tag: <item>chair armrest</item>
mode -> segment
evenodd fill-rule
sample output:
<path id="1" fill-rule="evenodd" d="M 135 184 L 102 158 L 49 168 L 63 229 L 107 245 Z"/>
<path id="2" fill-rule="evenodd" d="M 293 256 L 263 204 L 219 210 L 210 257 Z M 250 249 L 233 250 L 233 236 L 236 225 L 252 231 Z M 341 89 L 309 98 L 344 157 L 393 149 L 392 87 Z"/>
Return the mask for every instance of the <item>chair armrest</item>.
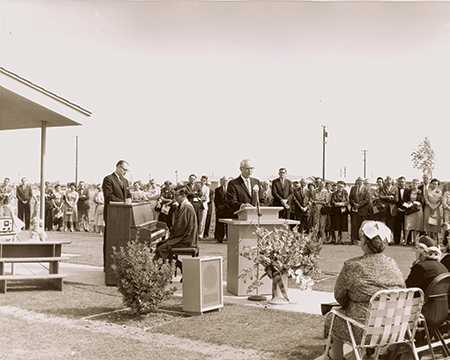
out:
<path id="1" fill-rule="evenodd" d="M 360 328 L 365 328 L 365 325 L 364 325 L 357 321 L 345 315 L 341 312 L 340 313 L 339 308 L 333 308 L 330 312 L 334 313 L 337 316 L 347 321 Z"/>

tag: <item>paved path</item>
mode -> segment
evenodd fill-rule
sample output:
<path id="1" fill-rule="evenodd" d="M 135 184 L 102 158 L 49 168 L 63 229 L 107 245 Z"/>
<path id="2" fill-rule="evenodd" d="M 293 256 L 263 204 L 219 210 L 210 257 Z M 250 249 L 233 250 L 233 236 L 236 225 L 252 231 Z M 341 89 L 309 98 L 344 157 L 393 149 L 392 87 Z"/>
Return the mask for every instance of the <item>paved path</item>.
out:
<path id="1" fill-rule="evenodd" d="M 226 282 L 224 282 L 224 302 L 246 306 L 261 307 L 268 307 L 279 310 L 315 314 L 321 314 L 320 307 L 321 303 L 333 302 L 334 298 L 332 293 L 319 291 L 302 291 L 298 289 L 290 288 L 288 291 L 288 295 L 291 300 L 289 304 L 279 305 L 271 305 L 266 302 L 257 302 L 249 301 L 246 296 L 242 297 L 235 296 L 227 292 L 226 287 Z M 65 275 L 65 281 L 68 282 L 99 286 L 104 286 L 104 275 L 103 268 L 94 266 L 66 263 L 61 263 L 60 269 L 61 273 Z M 47 264 L 16 264 L 14 269 L 16 274 L 36 274 L 48 272 Z M 180 288 L 175 294 L 175 296 L 182 296 L 181 286 L 179 284 L 180 277 L 176 277 L 173 282 Z"/>

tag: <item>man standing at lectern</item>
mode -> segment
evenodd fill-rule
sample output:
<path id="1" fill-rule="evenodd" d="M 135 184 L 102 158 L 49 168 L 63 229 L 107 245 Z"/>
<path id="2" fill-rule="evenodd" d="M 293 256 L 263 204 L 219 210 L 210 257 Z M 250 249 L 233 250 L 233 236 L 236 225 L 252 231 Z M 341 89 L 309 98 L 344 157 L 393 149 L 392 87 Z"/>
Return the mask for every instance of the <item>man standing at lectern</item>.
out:
<path id="1" fill-rule="evenodd" d="M 107 221 L 107 214 L 110 201 L 111 202 L 124 202 L 128 201 L 131 202 L 131 194 L 129 190 L 129 185 L 128 181 L 125 176 L 129 170 L 129 164 L 124 160 L 119 160 L 116 165 L 116 170 L 111 174 L 105 177 L 103 181 L 102 188 L 104 196 L 104 213 L 103 213 L 105 224 L 104 234 L 103 255 L 104 264 L 106 264 L 105 260 L 106 252 L 106 243 Z"/>
<path id="2" fill-rule="evenodd" d="M 251 177 L 254 169 L 253 165 L 249 159 L 241 160 L 240 168 L 241 175 L 238 177 L 230 181 L 227 188 L 226 199 L 229 207 L 233 213 L 233 218 L 238 218 L 234 213 L 235 212 L 246 207 L 251 207 L 256 206 L 257 196 L 261 201 L 263 196 L 263 191 L 259 180 L 255 178 Z"/>

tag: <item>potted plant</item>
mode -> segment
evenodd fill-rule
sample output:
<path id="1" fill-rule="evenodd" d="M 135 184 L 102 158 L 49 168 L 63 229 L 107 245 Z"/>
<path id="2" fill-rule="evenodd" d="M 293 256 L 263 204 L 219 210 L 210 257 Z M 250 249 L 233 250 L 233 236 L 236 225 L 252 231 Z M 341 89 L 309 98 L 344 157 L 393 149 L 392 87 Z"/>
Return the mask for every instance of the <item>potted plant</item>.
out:
<path id="1" fill-rule="evenodd" d="M 319 271 L 318 263 L 321 246 L 315 237 L 297 231 L 297 227 L 292 230 L 287 226 L 270 230 L 260 227 L 256 228 L 257 241 L 257 245 L 252 247 L 248 246 L 244 247 L 240 255 L 252 261 L 256 265 L 245 269 L 239 276 L 252 282 L 248 288 L 248 292 L 252 292 L 262 284 L 261 280 L 265 275 L 272 279 L 272 298 L 270 302 L 274 304 L 290 303 L 287 293 L 288 282 L 288 277 L 294 278 L 300 288 L 307 289 L 312 287 L 313 283 L 312 276 L 317 275 Z M 260 265 L 264 269 L 264 273 L 259 279 L 257 276 L 257 269 Z"/>

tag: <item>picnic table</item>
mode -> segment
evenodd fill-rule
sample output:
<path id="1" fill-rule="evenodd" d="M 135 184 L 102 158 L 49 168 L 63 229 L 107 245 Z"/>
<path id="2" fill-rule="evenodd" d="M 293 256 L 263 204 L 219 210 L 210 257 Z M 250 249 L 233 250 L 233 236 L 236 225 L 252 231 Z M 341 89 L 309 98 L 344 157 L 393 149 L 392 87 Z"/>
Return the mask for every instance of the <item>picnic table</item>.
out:
<path id="1" fill-rule="evenodd" d="M 62 245 L 71 243 L 68 241 L 46 241 L 42 242 L 32 241 L 5 241 L 0 239 L 0 293 L 6 293 L 8 282 L 31 280 L 44 280 L 51 284 L 54 289 L 62 291 L 63 276 L 59 271 L 59 262 L 64 259 L 62 256 Z M 49 272 L 41 274 L 5 274 L 5 263 L 49 263 Z"/>

